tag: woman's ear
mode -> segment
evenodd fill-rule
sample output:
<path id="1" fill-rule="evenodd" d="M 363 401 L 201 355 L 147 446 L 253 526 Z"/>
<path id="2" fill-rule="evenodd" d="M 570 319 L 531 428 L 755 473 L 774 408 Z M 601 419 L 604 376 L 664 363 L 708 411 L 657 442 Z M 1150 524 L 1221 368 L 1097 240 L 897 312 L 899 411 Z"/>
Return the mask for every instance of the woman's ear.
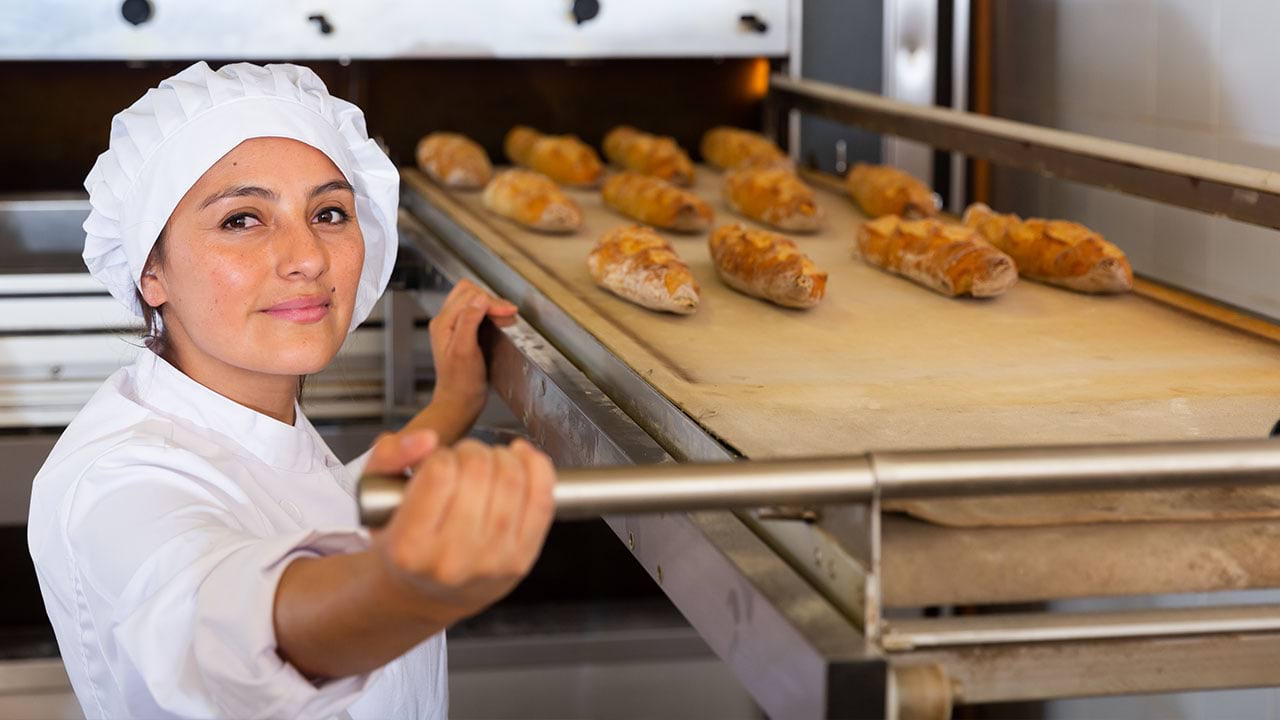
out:
<path id="1" fill-rule="evenodd" d="M 143 299 L 147 305 L 153 308 L 158 308 L 168 301 L 167 290 L 160 270 L 152 264 L 144 271 L 140 279 L 140 288 Z"/>

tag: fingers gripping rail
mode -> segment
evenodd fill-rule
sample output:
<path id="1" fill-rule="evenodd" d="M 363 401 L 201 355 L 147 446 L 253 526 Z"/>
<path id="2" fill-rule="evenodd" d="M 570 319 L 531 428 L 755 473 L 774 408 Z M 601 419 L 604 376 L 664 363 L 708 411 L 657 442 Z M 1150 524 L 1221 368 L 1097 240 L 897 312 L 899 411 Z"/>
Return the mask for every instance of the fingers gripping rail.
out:
<path id="1" fill-rule="evenodd" d="M 957 498 L 988 495 L 1280 484 L 1280 442 L 1265 440 L 1145 443 L 1120 445 L 893 452 L 873 452 L 849 457 L 607 467 L 561 470 L 554 491 L 557 518 L 568 519 L 605 515 L 748 508 L 772 505 L 818 505 L 867 503 L 877 495 L 886 499 Z M 405 483 L 403 478 L 370 475 L 361 478 L 357 495 L 361 522 L 367 527 L 380 527 L 388 521 L 402 501 Z"/>

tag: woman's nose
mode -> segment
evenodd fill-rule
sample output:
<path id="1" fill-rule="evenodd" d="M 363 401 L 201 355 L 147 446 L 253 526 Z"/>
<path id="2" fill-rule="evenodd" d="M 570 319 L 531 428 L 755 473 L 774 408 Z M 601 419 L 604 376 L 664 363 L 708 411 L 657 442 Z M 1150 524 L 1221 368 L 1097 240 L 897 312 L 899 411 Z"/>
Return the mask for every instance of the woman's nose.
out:
<path id="1" fill-rule="evenodd" d="M 314 279 L 323 274 L 328 267 L 328 254 L 323 242 L 309 222 L 295 221 L 283 225 L 277 239 L 278 271 L 281 277 L 299 279 Z"/>

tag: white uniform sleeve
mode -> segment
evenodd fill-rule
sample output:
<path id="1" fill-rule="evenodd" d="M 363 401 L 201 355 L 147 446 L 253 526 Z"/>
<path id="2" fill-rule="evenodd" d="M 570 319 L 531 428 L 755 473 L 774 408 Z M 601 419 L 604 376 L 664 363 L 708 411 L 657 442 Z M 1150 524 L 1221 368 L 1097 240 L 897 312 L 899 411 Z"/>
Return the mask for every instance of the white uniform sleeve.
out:
<path id="1" fill-rule="evenodd" d="M 159 707 L 179 717 L 328 718 L 343 711 L 369 683 L 369 675 L 312 683 L 277 654 L 273 618 L 274 597 L 282 572 L 294 558 L 356 551 L 367 547 L 367 539 L 356 530 L 304 531 L 272 536 L 263 532 L 267 525 L 236 484 L 203 459 L 179 449 L 129 447 L 98 459 L 76 483 L 61 511 L 78 582 L 101 603 L 93 618 L 93 633 L 111 636 L 123 662 L 135 670 L 117 674 L 126 698 L 150 696 Z"/>

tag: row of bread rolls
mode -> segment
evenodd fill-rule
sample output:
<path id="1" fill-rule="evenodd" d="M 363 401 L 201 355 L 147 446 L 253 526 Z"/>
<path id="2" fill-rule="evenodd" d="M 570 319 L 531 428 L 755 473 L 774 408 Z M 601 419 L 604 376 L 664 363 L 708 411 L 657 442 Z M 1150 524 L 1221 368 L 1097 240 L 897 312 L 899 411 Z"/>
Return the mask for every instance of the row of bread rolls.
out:
<path id="1" fill-rule="evenodd" d="M 1018 275 L 1083 292 L 1110 293 L 1127 291 L 1132 285 L 1132 272 L 1122 251 L 1080 224 L 1001 215 L 978 203 L 967 209 L 962 226 L 938 220 L 936 199 L 925 183 L 894 167 L 859 164 L 847 174 L 846 189 L 856 204 L 875 220 L 860 227 L 857 253 L 870 264 L 950 296 L 994 297 L 1015 284 Z M 593 149 L 573 136 L 545 135 L 522 125 L 509 131 L 504 147 L 513 161 L 527 169 L 505 171 L 485 184 L 491 170 L 482 148 L 461 135 L 437 132 L 418 145 L 418 165 L 442 183 L 456 187 L 485 187 L 484 203 L 490 210 L 536 230 L 568 233 L 581 225 L 581 210 L 555 183 L 593 187 L 604 171 Z M 711 207 L 695 194 L 676 185 L 692 183 L 694 164 L 672 138 L 653 135 L 622 125 L 606 135 L 604 146 L 610 161 L 626 170 L 604 181 L 603 201 L 618 212 L 651 226 L 679 232 L 703 232 L 714 221 Z M 797 176 L 787 156 L 760 133 L 718 126 L 705 134 L 700 148 L 708 162 L 725 171 L 722 190 L 726 204 L 748 218 L 791 233 L 819 230 L 824 218 L 813 191 Z"/>
<path id="2" fill-rule="evenodd" d="M 588 270 L 597 284 L 624 299 L 650 309 L 685 315 L 695 312 L 700 301 L 701 292 L 688 267 L 668 241 L 651 228 L 638 225 L 617 227 L 602 236 L 587 258 Z M 815 307 L 824 297 L 827 275 L 799 250 L 795 242 L 777 233 L 730 224 L 717 228 L 709 237 L 708 250 L 719 277 L 727 286 L 745 294 L 791 308 L 804 309 Z"/>

